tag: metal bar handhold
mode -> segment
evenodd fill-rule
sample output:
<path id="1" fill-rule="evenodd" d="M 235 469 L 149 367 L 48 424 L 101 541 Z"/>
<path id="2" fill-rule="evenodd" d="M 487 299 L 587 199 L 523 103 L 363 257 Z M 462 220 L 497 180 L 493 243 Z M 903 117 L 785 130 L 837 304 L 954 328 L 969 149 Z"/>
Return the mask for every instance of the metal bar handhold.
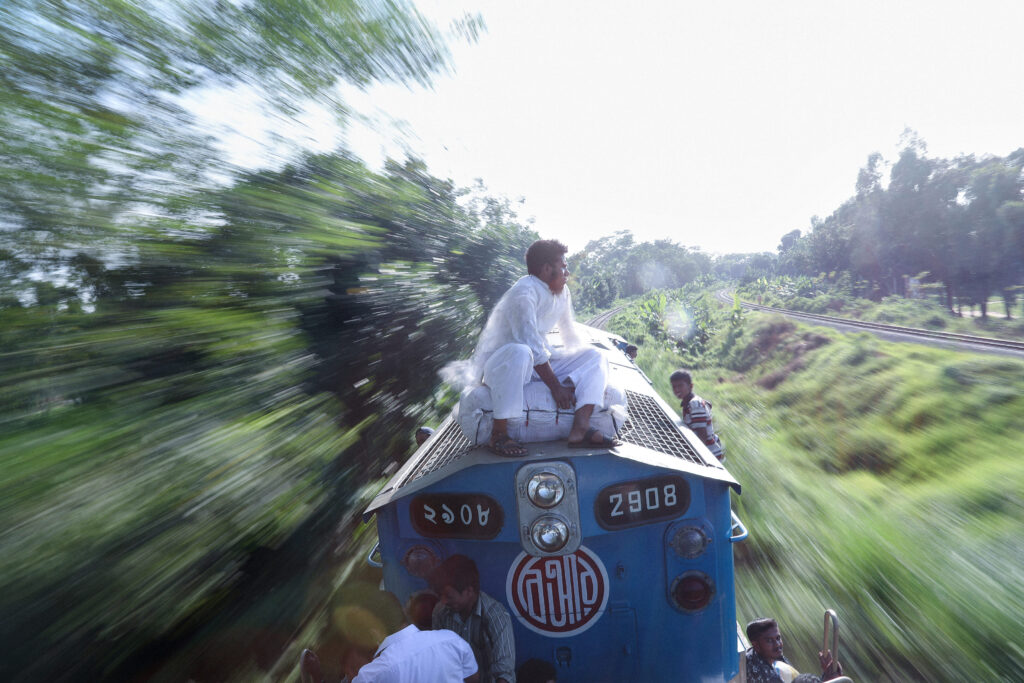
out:
<path id="1" fill-rule="evenodd" d="M 835 610 L 829 609 L 824 612 L 824 624 L 823 647 L 821 651 L 830 650 L 834 660 L 838 661 L 838 647 L 839 627 L 838 620 Z M 830 625 L 831 627 L 832 640 L 831 649 L 829 646 L 829 641 Z"/>
<path id="2" fill-rule="evenodd" d="M 382 568 L 383 566 L 382 562 L 373 559 L 375 554 L 379 553 L 379 540 L 374 546 L 367 557 L 367 564 L 372 567 L 377 568 Z"/>
<path id="3" fill-rule="evenodd" d="M 730 541 L 733 543 L 737 543 L 745 540 L 748 536 L 748 531 L 734 511 L 731 511 L 732 524 L 730 532 Z M 740 535 L 731 535 L 738 529 L 740 530 Z"/>

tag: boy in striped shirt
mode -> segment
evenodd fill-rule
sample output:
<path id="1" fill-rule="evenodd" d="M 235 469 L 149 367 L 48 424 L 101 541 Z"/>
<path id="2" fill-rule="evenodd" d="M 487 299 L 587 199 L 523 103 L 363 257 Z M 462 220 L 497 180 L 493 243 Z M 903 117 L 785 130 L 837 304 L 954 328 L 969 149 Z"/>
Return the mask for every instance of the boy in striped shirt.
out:
<path id="1" fill-rule="evenodd" d="M 720 462 L 724 462 L 725 457 L 724 450 L 719 438 L 714 431 L 712 417 L 712 404 L 694 393 L 692 377 L 687 370 L 676 370 L 670 377 L 673 392 L 677 398 L 681 399 L 684 424 L 695 433 Z"/>

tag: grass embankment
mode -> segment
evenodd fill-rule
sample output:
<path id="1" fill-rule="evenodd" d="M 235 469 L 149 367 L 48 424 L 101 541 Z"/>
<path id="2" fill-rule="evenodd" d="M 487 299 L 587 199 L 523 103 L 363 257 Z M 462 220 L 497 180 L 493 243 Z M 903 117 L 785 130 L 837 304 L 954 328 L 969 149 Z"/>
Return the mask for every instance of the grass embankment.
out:
<path id="1" fill-rule="evenodd" d="M 1024 306 L 1018 305 L 1011 308 L 1009 318 L 1004 302 L 990 298 L 986 317 L 982 319 L 980 306 L 958 306 L 956 313 L 947 308 L 942 297 L 934 294 L 914 299 L 897 296 L 889 296 L 877 301 L 855 296 L 841 286 L 828 284 L 818 279 L 794 283 L 786 277 L 772 282 L 760 281 L 741 286 L 737 291 L 743 300 L 778 308 L 887 324 L 895 324 L 925 329 L 1003 338 L 1024 338 Z"/>
<path id="2" fill-rule="evenodd" d="M 1024 669 L 1019 620 L 1024 611 L 1024 548 L 1018 536 L 1024 521 L 1024 362 L 880 341 L 866 334 L 846 335 L 824 328 L 798 327 L 780 317 L 755 314 L 732 326 L 720 325 L 707 351 L 694 361 L 696 391 L 714 402 L 716 426 L 727 448 L 729 469 L 745 488 L 733 506 L 752 534 L 737 550 L 739 620 L 771 615 L 779 619 L 787 638 L 787 652 L 800 670 L 815 670 L 824 608 L 837 608 L 842 621 L 841 655 L 848 673 L 859 681 L 925 681 L 1015 680 Z M 668 345 L 650 344 L 642 349 L 638 360 L 667 400 L 673 401 L 666 376 L 685 360 Z"/>

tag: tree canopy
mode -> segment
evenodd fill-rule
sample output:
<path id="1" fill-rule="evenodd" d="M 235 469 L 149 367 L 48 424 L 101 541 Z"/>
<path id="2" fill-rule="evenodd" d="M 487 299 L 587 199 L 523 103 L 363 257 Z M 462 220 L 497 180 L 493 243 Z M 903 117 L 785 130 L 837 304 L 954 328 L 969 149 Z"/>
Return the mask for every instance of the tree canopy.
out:
<path id="1" fill-rule="evenodd" d="M 660 240 L 653 242 L 636 243 L 630 231 L 621 231 L 615 234 L 589 242 L 583 250 L 572 255 L 568 261 L 573 280 L 573 294 L 577 308 L 584 309 L 609 307 L 616 299 L 644 294 L 653 289 L 677 289 L 711 272 L 712 258 L 698 250 L 681 246 L 669 240 Z"/>
<path id="2" fill-rule="evenodd" d="M 1005 157 L 976 158 L 972 155 L 946 159 L 928 157 L 923 141 L 910 135 L 884 183 L 883 157 L 873 153 L 858 174 L 855 194 L 825 219 L 813 218 L 806 234 L 795 230 L 783 236 L 778 251 L 777 273 L 788 275 L 851 274 L 854 280 L 863 282 L 862 293 L 877 299 L 892 294 L 905 294 L 907 278 L 920 277 L 943 286 L 950 309 L 955 301 L 981 305 L 983 316 L 989 295 L 1002 295 L 1009 310 L 1024 279 L 1024 223 L 1020 206 L 1024 198 L 1024 147 Z"/>
<path id="3" fill-rule="evenodd" d="M 16 2 L 0 5 L 0 126 L 0 348 L 1 413 L 0 566 L 0 640 L 10 645 L 0 666 L 3 679 L 127 679 L 152 643 L 181 641 L 209 616 L 230 612 L 231 596 L 262 569 L 254 559 L 283 549 L 298 534 L 304 553 L 333 533 L 355 491 L 408 451 L 415 426 L 434 419 L 452 397 L 437 393 L 437 368 L 470 345 L 485 306 L 523 270 L 522 253 L 536 236 L 504 201 L 433 176 L 420 160 L 391 161 L 378 172 L 346 152 L 298 155 L 281 169 L 232 169 L 211 137 L 197 126 L 180 100 L 197 88 L 245 85 L 265 94 L 265 107 L 288 114 L 309 97 L 335 102 L 342 118 L 346 110 L 334 87 L 340 79 L 359 86 L 383 80 L 422 84 L 449 65 L 446 38 L 405 2 L 266 0 L 242 3 Z M 261 625 L 270 631 L 288 633 L 303 615 L 279 611 Z"/>

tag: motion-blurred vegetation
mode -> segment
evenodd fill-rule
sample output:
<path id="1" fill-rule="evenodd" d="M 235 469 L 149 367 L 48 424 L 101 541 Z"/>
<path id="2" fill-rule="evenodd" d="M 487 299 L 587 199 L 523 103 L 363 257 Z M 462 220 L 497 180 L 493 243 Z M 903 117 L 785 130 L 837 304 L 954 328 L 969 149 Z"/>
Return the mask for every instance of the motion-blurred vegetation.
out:
<path id="1" fill-rule="evenodd" d="M 288 0 L 136 2 L 8 0 L 0 5 L 0 379 L 0 635 L 2 680 L 250 680 L 265 670 L 336 586 L 320 570 L 348 547 L 358 503 L 387 464 L 408 454 L 413 428 L 446 412 L 453 398 L 437 381 L 436 368 L 467 351 L 484 313 L 522 270 L 521 255 L 535 236 L 507 201 L 434 177 L 418 159 L 389 162 L 377 172 L 347 152 L 295 155 L 271 170 L 236 169 L 183 102 L 202 88 L 251 89 L 269 114 L 292 118 L 308 102 L 327 103 L 341 121 L 351 114 L 336 86 L 391 81 L 423 84 L 450 67 L 447 41 L 476 35 L 480 22 L 469 17 L 446 33 L 428 24 L 406 0 Z M 1019 365 L 812 332 L 713 301 L 708 277 L 817 279 L 836 288 L 862 318 L 922 310 L 913 302 L 860 303 L 904 290 L 904 275 L 924 272 L 943 288 L 944 309 L 923 314 L 953 324 L 945 309 L 1002 296 L 1009 312 L 1021 275 L 1020 151 L 1001 159 L 932 160 L 913 142 L 883 188 L 879 159 L 868 162 L 855 197 L 806 236 L 784 235 L 779 254 L 710 256 L 669 241 L 637 244 L 627 232 L 596 240 L 569 260 L 581 313 L 633 298 L 613 325 L 641 345 L 640 362 L 667 393 L 666 374 L 681 362 L 698 368 L 698 386 L 708 386 L 736 475 L 751 484 L 738 505 L 755 533 L 741 563 L 741 614 L 776 613 L 805 653 L 822 602 L 840 607 L 852 633 L 849 664 L 867 680 L 1013 678 L 1024 662 L 1011 636 L 1021 609 L 1020 552 L 1010 539 L 1021 523 L 1021 470 L 1012 456 L 1022 428 Z"/>
<path id="2" fill-rule="evenodd" d="M 438 388 L 437 367 L 462 352 L 484 309 L 521 272 L 521 255 L 535 235 L 518 221 L 508 202 L 434 178 L 420 161 L 391 162 L 379 173 L 345 153 L 300 156 L 276 171 L 233 169 L 178 101 L 196 88 L 244 85 L 263 93 L 267 109 L 290 116 L 305 98 L 335 99 L 338 80 L 359 86 L 382 80 L 424 83 L 447 65 L 446 39 L 405 2 L 114 3 L 86 0 L 73 3 L 7 2 L 0 9 L 0 159 L 0 461 L 0 614 L 0 678 L 7 680 L 216 680 L 270 663 L 305 617 L 311 573 L 346 537 L 352 497 L 389 462 L 407 454 L 415 426 L 435 418 L 450 398 Z M 182 649 L 188 659 L 169 662 Z"/>
<path id="3" fill-rule="evenodd" d="M 737 596 L 741 622 L 766 615 L 778 618 L 787 639 L 786 653 L 802 671 L 815 671 L 823 609 L 836 607 L 843 621 L 842 660 L 853 679 L 879 682 L 997 680 L 1017 680 L 1024 658 L 1016 638 L 1018 616 L 1024 608 L 1024 556 L 1015 535 L 1024 522 L 1024 468 L 1018 456 L 1024 435 L 1024 361 L 884 342 L 866 334 L 844 335 L 830 329 L 799 326 L 777 315 L 750 313 L 737 325 L 731 307 L 696 291 L 663 293 L 662 297 L 693 309 L 705 304 L 714 334 L 702 355 L 680 356 L 678 342 L 642 345 L 638 361 L 666 400 L 675 405 L 667 377 L 683 363 L 695 367 L 695 391 L 714 402 L 716 428 L 727 448 L 729 469 L 745 488 L 733 505 L 751 532 L 750 540 L 737 546 Z M 629 320 L 616 331 L 629 330 Z"/>

